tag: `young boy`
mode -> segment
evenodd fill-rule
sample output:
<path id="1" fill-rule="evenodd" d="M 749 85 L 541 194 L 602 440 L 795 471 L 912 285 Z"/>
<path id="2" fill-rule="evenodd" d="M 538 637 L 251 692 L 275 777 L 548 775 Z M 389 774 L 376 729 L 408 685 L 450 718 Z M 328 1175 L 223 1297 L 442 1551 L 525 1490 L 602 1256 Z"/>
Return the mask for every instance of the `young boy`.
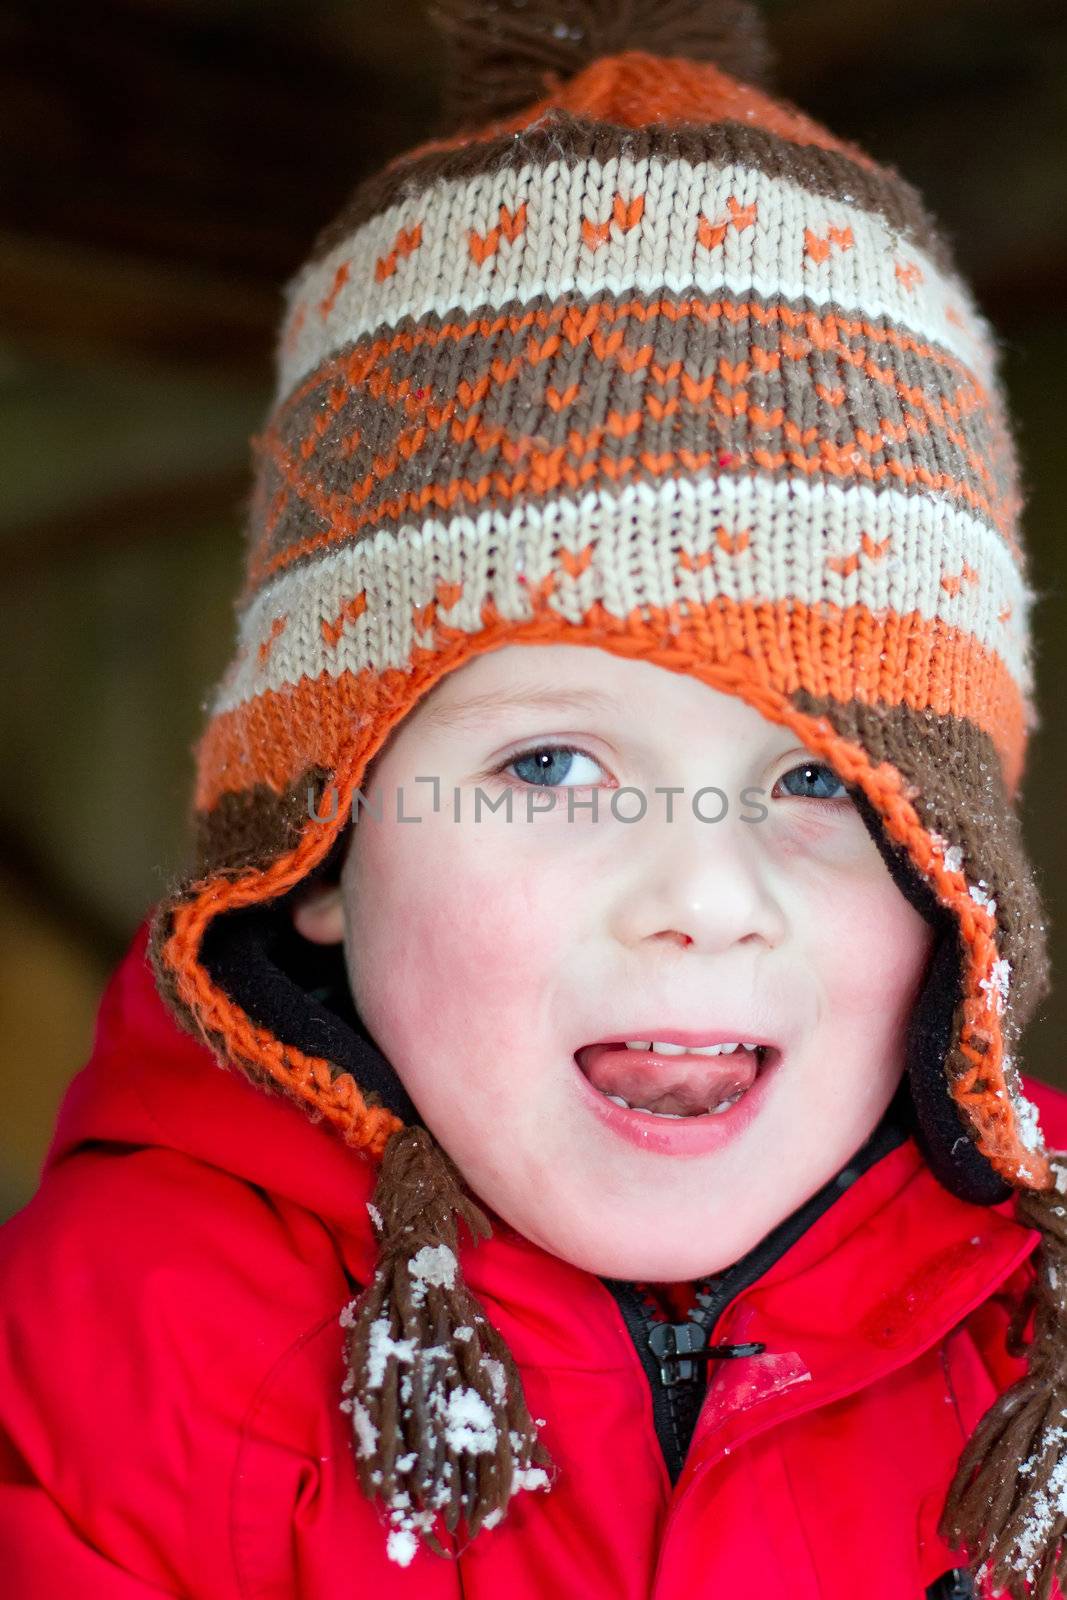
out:
<path id="1" fill-rule="evenodd" d="M 0 1538 L 18 1595 L 92 1597 L 574 1596 L 578 1600 L 775 1595 L 826 1600 L 1063 1594 L 1067 1513 L 1067 1096 L 1019 1072 L 1019 1036 L 1048 987 L 1043 912 L 1014 809 L 1035 708 L 1015 465 L 987 332 L 913 190 L 761 88 L 763 45 L 744 5 L 472 4 L 442 8 L 462 126 L 364 183 L 294 284 L 259 464 L 237 647 L 198 751 L 197 867 L 141 928 L 102 1003 L 93 1058 L 68 1091 L 37 1195 L 1 1232 Z"/>

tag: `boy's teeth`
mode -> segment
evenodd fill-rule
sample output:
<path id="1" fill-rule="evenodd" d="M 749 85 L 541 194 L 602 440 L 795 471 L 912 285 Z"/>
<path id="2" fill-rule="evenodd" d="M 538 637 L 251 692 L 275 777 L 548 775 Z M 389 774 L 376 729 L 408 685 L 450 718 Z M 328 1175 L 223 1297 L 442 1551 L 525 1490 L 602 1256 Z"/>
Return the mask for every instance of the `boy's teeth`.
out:
<path id="1" fill-rule="evenodd" d="M 605 1097 L 624 1109 L 640 1109 L 656 1116 L 665 1117 L 675 1120 L 687 1120 L 694 1115 L 720 1114 L 729 1108 L 747 1091 L 741 1090 L 712 1107 L 708 1108 L 702 1113 L 678 1113 L 660 1112 L 639 1104 L 632 1104 L 622 1097 L 612 1094 L 605 1094 Z"/>
<path id="2" fill-rule="evenodd" d="M 702 1047 L 679 1045 L 667 1042 L 655 1041 L 626 1041 L 626 1049 L 638 1051 L 651 1051 L 658 1054 L 667 1055 L 692 1054 L 712 1056 L 733 1053 L 739 1048 L 755 1050 L 757 1044 L 732 1042 Z"/>

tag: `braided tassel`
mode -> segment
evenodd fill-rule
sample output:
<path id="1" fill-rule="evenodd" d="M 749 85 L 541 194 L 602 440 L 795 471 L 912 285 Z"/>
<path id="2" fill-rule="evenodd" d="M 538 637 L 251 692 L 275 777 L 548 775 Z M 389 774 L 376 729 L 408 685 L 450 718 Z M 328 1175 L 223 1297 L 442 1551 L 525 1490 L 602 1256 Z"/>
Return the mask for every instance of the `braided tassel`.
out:
<path id="1" fill-rule="evenodd" d="M 347 1332 L 343 1410 L 351 1414 L 360 1484 L 368 1498 L 384 1500 L 392 1526 L 387 1543 L 389 1557 L 405 1567 L 414 1556 L 420 1531 L 435 1554 L 449 1558 L 431 1529 L 440 1513 L 450 1534 L 464 1514 L 470 1538 L 503 1519 L 511 1495 L 523 1488 L 551 1487 L 545 1469 L 554 1465 L 530 1418 L 514 1358 L 459 1274 L 456 1218 L 462 1218 L 475 1242 L 492 1234 L 486 1214 L 462 1188 L 455 1165 L 421 1125 L 399 1129 L 386 1145 L 370 1211 L 380 1249 L 374 1279 L 340 1314 Z"/>
<path id="2" fill-rule="evenodd" d="M 1067 1164 L 1067 1152 L 1050 1152 L 1056 1187 L 1043 1191 L 1018 1191 L 1019 1218 L 1040 1229 L 1043 1237 L 1036 1253 L 1037 1276 L 1009 1328 L 1007 1347 L 1012 1356 L 1028 1355 L 1028 1373 L 1003 1393 L 981 1420 L 961 1456 L 939 1523 L 939 1533 L 953 1547 L 965 1545 L 977 1580 L 990 1581 L 994 1591 L 1021 1600 L 1049 1600 L 1054 1579 L 1067 1595 L 1067 1414 Z M 1033 1337 L 1027 1348 L 1020 1340 L 1031 1307 L 1036 1307 Z"/>

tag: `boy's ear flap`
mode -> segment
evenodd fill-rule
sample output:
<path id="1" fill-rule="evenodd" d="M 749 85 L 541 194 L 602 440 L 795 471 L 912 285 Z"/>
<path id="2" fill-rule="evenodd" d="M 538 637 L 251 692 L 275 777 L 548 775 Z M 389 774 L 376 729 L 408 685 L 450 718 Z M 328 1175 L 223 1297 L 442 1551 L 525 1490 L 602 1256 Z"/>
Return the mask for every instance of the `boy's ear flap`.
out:
<path id="1" fill-rule="evenodd" d="M 939 901 L 933 889 L 912 862 L 905 849 L 887 836 L 880 816 L 862 789 L 846 785 L 898 889 L 938 933 L 922 987 L 911 1015 L 905 1049 L 906 1070 L 915 1117 L 915 1138 L 924 1158 L 941 1185 L 959 1198 L 978 1205 L 1000 1204 L 1014 1193 L 980 1152 L 950 1092 L 946 1063 L 962 993 L 961 935 L 955 915 Z"/>

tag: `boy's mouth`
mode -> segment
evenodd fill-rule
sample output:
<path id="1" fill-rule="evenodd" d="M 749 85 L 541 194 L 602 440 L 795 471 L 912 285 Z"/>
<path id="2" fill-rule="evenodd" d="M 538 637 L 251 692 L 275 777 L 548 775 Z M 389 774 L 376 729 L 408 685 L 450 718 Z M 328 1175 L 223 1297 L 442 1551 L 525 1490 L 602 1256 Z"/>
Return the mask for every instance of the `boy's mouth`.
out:
<path id="1" fill-rule="evenodd" d="M 764 1041 L 728 1040 L 721 1033 L 718 1039 L 700 1047 L 690 1040 L 630 1038 L 590 1044 L 575 1051 L 575 1063 L 592 1086 L 616 1103 L 665 1117 L 682 1118 L 724 1113 L 748 1091 L 769 1060 L 779 1055 L 778 1048 Z"/>

